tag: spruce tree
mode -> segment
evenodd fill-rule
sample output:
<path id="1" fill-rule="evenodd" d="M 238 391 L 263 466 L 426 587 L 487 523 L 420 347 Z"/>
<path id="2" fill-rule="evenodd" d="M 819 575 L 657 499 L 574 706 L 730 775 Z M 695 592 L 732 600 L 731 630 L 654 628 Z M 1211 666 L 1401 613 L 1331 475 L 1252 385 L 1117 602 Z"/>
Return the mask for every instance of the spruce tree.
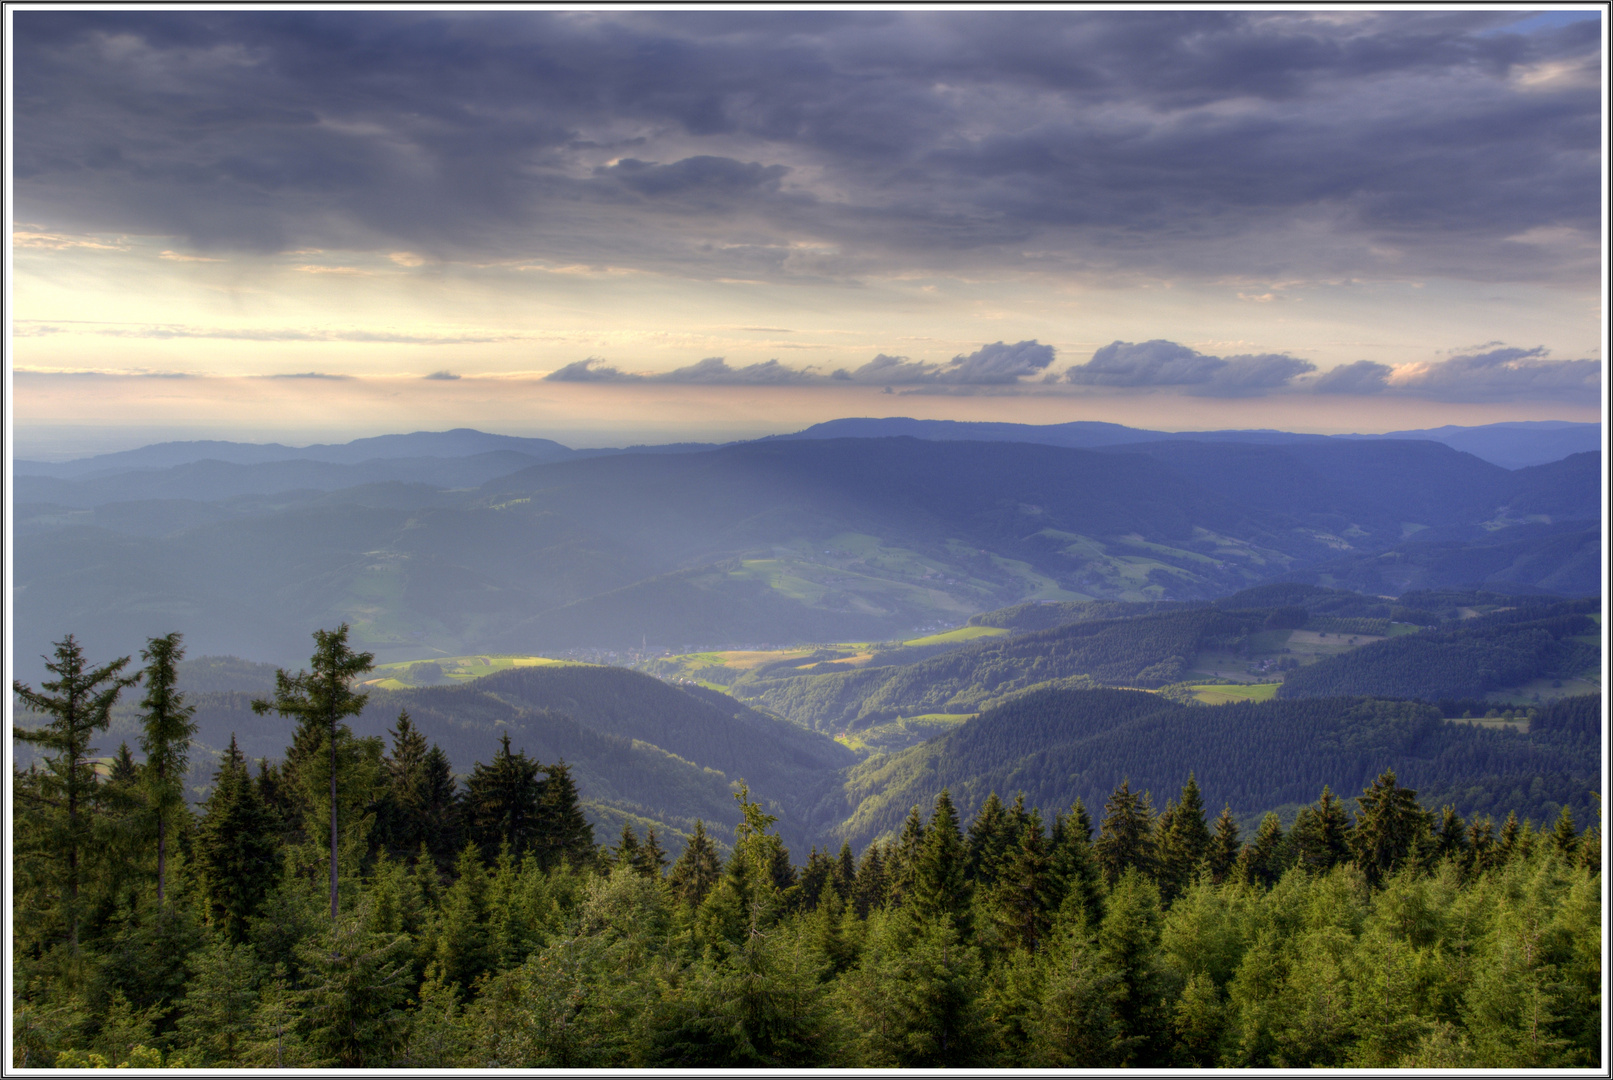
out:
<path id="1" fill-rule="evenodd" d="M 1243 880 L 1268 888 L 1275 885 L 1288 865 L 1288 849 L 1276 812 L 1268 812 L 1264 817 L 1253 841 L 1239 854 L 1239 875 Z"/>
<path id="2" fill-rule="evenodd" d="M 1144 874 L 1152 874 L 1155 862 L 1153 813 L 1147 793 L 1131 792 L 1128 778 L 1114 791 L 1105 805 L 1105 814 L 1095 846 L 1097 861 L 1106 881 L 1112 886 L 1126 869 L 1135 867 Z"/>
<path id="3" fill-rule="evenodd" d="M 1503 823 L 1496 844 L 1496 864 L 1504 865 L 1521 855 L 1523 847 L 1522 829 L 1515 810 L 1511 810 Z"/>
<path id="4" fill-rule="evenodd" d="M 151 639 L 141 656 L 148 663 L 143 673 L 146 693 L 143 702 L 141 747 L 146 757 L 144 777 L 147 803 L 155 822 L 157 834 L 157 898 L 160 905 L 165 899 L 168 833 L 184 811 L 183 780 L 188 763 L 190 741 L 195 732 L 194 707 L 187 704 L 183 693 L 177 689 L 177 664 L 184 656 L 179 632 Z"/>
<path id="5" fill-rule="evenodd" d="M 1017 840 L 1017 831 L 996 792 L 992 790 L 969 826 L 967 835 L 965 873 L 968 880 L 986 889 L 997 882 L 1004 861 Z"/>
<path id="6" fill-rule="evenodd" d="M 836 864 L 825 852 L 819 852 L 815 845 L 810 850 L 806 864 L 799 877 L 794 906 L 800 910 L 809 912 L 815 910 L 829 892 L 834 890 L 833 880 Z"/>
<path id="7" fill-rule="evenodd" d="M 642 875 L 658 881 L 663 877 L 667 866 L 667 859 L 659 844 L 654 827 L 648 829 L 645 842 L 640 849 L 636 865 Z"/>
<path id="8" fill-rule="evenodd" d="M 425 841 L 441 863 L 458 846 L 455 831 L 457 813 L 456 786 L 446 756 L 415 727 L 406 709 L 401 711 L 391 731 L 392 749 L 383 759 L 387 788 L 380 810 L 380 833 L 388 849 L 398 858 L 413 855 Z"/>
<path id="9" fill-rule="evenodd" d="M 972 888 L 964 873 L 965 849 L 957 813 L 947 789 L 943 788 L 937 796 L 911 876 L 911 892 L 906 903 L 922 926 L 929 927 L 947 916 L 965 940 L 970 934 L 970 900 Z"/>
<path id="10" fill-rule="evenodd" d="M 464 802 L 468 835 L 487 855 L 494 855 L 504 844 L 518 858 L 539 838 L 541 783 L 538 779 L 540 764 L 522 752 L 512 752 L 509 732 L 504 732 L 491 764 L 476 763 L 467 782 Z"/>
<path id="11" fill-rule="evenodd" d="M 691 909 L 699 907 L 721 875 L 721 866 L 716 849 L 706 833 L 703 821 L 698 819 L 683 852 L 673 864 L 668 880 L 674 895 Z"/>
<path id="12" fill-rule="evenodd" d="M 1399 786 L 1392 770 L 1386 770 L 1358 798 L 1358 811 L 1352 838 L 1352 846 L 1356 862 L 1374 885 L 1396 870 L 1409 859 L 1416 858 L 1429 833 L 1429 817 L 1416 802 L 1416 792 Z"/>
<path id="13" fill-rule="evenodd" d="M 885 906 L 889 898 L 889 883 L 882 847 L 879 843 L 871 843 L 865 850 L 858 866 L 853 887 L 853 906 L 859 919 L 867 919 L 872 912 Z"/>
<path id="14" fill-rule="evenodd" d="M 1468 843 L 1468 830 L 1466 824 L 1453 807 L 1448 804 L 1442 808 L 1434 852 L 1436 858 L 1451 862 L 1463 870 L 1467 869 L 1471 854 Z"/>
<path id="15" fill-rule="evenodd" d="M 1104 885 L 1091 840 L 1090 823 L 1081 800 L 1077 799 L 1068 815 L 1055 815 L 1050 854 L 1050 876 L 1054 898 L 1063 919 L 1080 918 L 1094 925 L 1101 914 Z"/>
<path id="16" fill-rule="evenodd" d="M 905 819 L 900 835 L 893 846 L 888 850 L 885 862 L 886 894 L 888 902 L 898 906 L 906 902 L 907 897 L 911 891 L 919 854 L 925 839 L 925 826 L 918 806 L 914 805 Z"/>
<path id="17" fill-rule="evenodd" d="M 1214 885 L 1225 881 L 1235 868 L 1240 849 L 1239 830 L 1229 806 L 1225 806 L 1216 821 L 1209 848 L 1205 856 L 1204 867 Z"/>
<path id="18" fill-rule="evenodd" d="M 206 917 L 226 942 L 244 941 L 249 920 L 257 913 L 280 878 L 281 862 L 275 817 L 263 802 L 246 769 L 245 761 L 233 735 L 216 775 L 193 842 L 194 866 L 206 907 Z"/>
<path id="19" fill-rule="evenodd" d="M 105 730 L 110 722 L 110 711 L 123 689 L 136 683 L 140 675 L 121 676 L 131 657 L 123 657 L 96 668 L 88 668 L 77 640 L 70 634 L 56 644 L 55 659 L 46 661 L 46 668 L 57 677 L 41 684 L 41 692 L 14 680 L 13 691 L 27 708 L 49 718 L 44 726 L 32 729 L 13 727 L 13 737 L 43 749 L 43 768 L 27 790 L 38 806 L 44 828 L 17 848 L 16 857 L 36 857 L 48 863 L 58 863 L 59 899 L 58 913 L 70 948 L 76 953 L 79 943 L 81 880 L 98 792 L 90 742 L 96 732 Z"/>
<path id="20" fill-rule="evenodd" d="M 183 1012 L 177 1026 L 187 1044 L 200 1050 L 205 1064 L 233 1068 L 241 1067 L 253 1030 L 261 970 L 251 945 L 219 942 L 192 955 L 190 962 L 191 979 L 186 988 Z"/>
<path id="21" fill-rule="evenodd" d="M 563 863 L 574 868 L 582 866 L 593 858 L 595 847 L 593 831 L 582 811 L 578 792 L 568 766 L 563 760 L 539 767 L 544 776 L 539 796 L 538 824 L 532 847 L 543 870 L 549 870 Z"/>
<path id="22" fill-rule="evenodd" d="M 1297 864 L 1314 873 L 1324 873 L 1350 857 L 1350 822 L 1341 802 L 1326 784 L 1317 803 L 1300 810 L 1290 835 L 1291 844 Z"/>
<path id="23" fill-rule="evenodd" d="M 1473 819 L 1468 828 L 1468 846 L 1471 852 L 1473 868 L 1475 872 L 1483 872 L 1494 868 L 1499 865 L 1500 857 L 1499 847 L 1494 831 L 1493 819 L 1486 815 Z"/>
<path id="24" fill-rule="evenodd" d="M 850 903 L 853 896 L 853 889 L 856 876 L 856 862 L 848 840 L 843 842 L 836 860 L 833 878 L 833 885 L 843 901 Z"/>
<path id="25" fill-rule="evenodd" d="M 640 862 L 640 846 L 637 837 L 630 824 L 624 822 L 618 843 L 610 851 L 610 865 L 614 868 L 627 868 L 642 873 Z"/>
<path id="26" fill-rule="evenodd" d="M 323 743 L 328 750 L 329 812 L 329 900 L 332 923 L 338 917 L 338 743 L 351 737 L 344 718 L 360 715 L 369 695 L 352 692 L 352 681 L 373 668 L 373 654 L 353 652 L 347 641 L 349 629 L 345 622 L 334 631 L 314 631 L 316 649 L 310 662 L 311 671 L 290 675 L 278 668 L 274 699 L 257 699 L 252 702 L 254 712 L 262 715 L 272 711 L 284 717 L 296 718 L 299 725 L 297 735 L 305 745 Z"/>
<path id="27" fill-rule="evenodd" d="M 300 999 L 309 1049 L 319 1061 L 347 1070 L 388 1066 L 405 1033 L 402 1008 L 410 987 L 404 938 L 366 931 L 361 913 L 340 920 L 299 947 L 306 985 Z"/>
<path id="28" fill-rule="evenodd" d="M 1055 907 L 1055 891 L 1051 871 L 1051 845 L 1044 832 L 1039 813 L 1033 810 L 1026 817 L 1015 846 L 1007 855 L 1001 875 L 989 891 L 995 917 L 1004 928 L 1006 937 L 1015 947 L 1034 952 L 1041 944 L 1049 928 Z"/>
<path id="29" fill-rule="evenodd" d="M 1580 840 L 1570 808 L 1565 804 L 1561 809 L 1551 836 L 1552 846 L 1569 861 L 1572 862 L 1577 852 Z"/>
<path id="30" fill-rule="evenodd" d="M 1211 836 L 1205 820 L 1202 796 L 1194 775 L 1191 771 L 1179 799 L 1161 818 L 1158 843 L 1158 877 L 1164 901 L 1168 903 L 1185 890 L 1209 848 Z"/>

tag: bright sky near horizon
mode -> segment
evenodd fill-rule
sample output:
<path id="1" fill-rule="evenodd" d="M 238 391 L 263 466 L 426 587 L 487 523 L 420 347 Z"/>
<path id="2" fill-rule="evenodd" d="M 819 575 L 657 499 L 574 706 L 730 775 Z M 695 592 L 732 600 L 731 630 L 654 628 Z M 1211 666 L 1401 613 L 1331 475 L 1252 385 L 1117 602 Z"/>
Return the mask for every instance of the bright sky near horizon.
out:
<path id="1" fill-rule="evenodd" d="M 88 453 L 178 436 L 304 442 L 463 426 L 591 444 L 749 437 L 851 414 L 1052 422 L 1092 418 L 1149 427 L 1375 431 L 1524 419 L 1599 420 L 1603 389 L 1603 23 L 1600 9 L 876 11 L 12 10 L 11 398 L 18 455 Z"/>

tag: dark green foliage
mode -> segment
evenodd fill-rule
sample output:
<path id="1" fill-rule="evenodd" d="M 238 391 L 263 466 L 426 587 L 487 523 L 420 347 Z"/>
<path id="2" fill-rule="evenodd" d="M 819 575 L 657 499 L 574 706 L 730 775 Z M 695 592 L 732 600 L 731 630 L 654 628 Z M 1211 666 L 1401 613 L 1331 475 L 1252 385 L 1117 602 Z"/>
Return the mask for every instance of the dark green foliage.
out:
<path id="1" fill-rule="evenodd" d="M 867 918 L 871 912 L 885 905 L 889 896 L 890 886 L 881 846 L 873 843 L 865 851 L 857 870 L 853 888 L 853 898 L 854 908 L 860 918 Z"/>
<path id="2" fill-rule="evenodd" d="M 988 887 L 996 881 L 1008 852 L 1016 837 L 1007 813 L 994 790 L 982 805 L 969 828 L 966 846 L 965 876 L 972 882 Z"/>
<path id="3" fill-rule="evenodd" d="M 1238 827 L 1229 807 L 1224 807 L 1218 816 L 1204 860 L 1203 867 L 1212 882 L 1218 885 L 1226 880 L 1234 869 L 1240 850 Z"/>
<path id="4" fill-rule="evenodd" d="M 141 746 L 145 756 L 144 782 L 146 802 L 156 827 L 157 897 L 160 904 L 165 899 L 167 855 L 169 835 L 183 811 L 183 780 L 188 764 L 190 741 L 197 727 L 193 719 L 194 707 L 187 704 L 183 693 L 177 689 L 177 666 L 184 656 L 179 633 L 150 639 L 141 657 L 148 662 L 143 674 L 146 691 L 140 706 L 143 710 Z"/>
<path id="5" fill-rule="evenodd" d="M 464 812 L 468 839 L 490 856 L 506 846 L 517 859 L 530 847 L 541 833 L 540 808 L 541 782 L 537 779 L 541 764 L 528 758 L 524 752 L 511 752 L 509 734 L 505 732 L 490 764 L 477 764 L 467 782 L 464 800 Z"/>
<path id="6" fill-rule="evenodd" d="M 912 885 L 903 900 L 923 928 L 945 919 L 956 927 L 960 935 L 967 937 L 971 930 L 970 904 L 971 886 L 965 874 L 965 849 L 957 812 L 944 788 L 937 797 L 909 876 Z"/>
<path id="7" fill-rule="evenodd" d="M 194 869 L 208 921 L 226 942 L 243 942 L 250 919 L 256 915 L 279 880 L 281 869 L 278 823 L 248 775 L 245 762 L 232 739 L 217 773 L 193 842 Z"/>
<path id="8" fill-rule="evenodd" d="M 1330 787 L 1324 785 L 1321 797 L 1314 805 L 1302 808 L 1297 815 L 1289 840 L 1296 863 L 1313 872 L 1324 873 L 1350 857 L 1351 823 L 1341 802 L 1332 793 Z"/>
<path id="9" fill-rule="evenodd" d="M 1155 840 L 1157 875 L 1164 899 L 1168 902 L 1185 890 L 1209 850 L 1211 836 L 1204 818 L 1204 804 L 1195 777 L 1190 773 L 1177 802 L 1168 806 L 1157 822 L 1157 835 Z"/>
<path id="10" fill-rule="evenodd" d="M 668 880 L 674 895 L 691 908 L 699 907 L 721 874 L 721 865 L 715 848 L 706 834 L 703 821 L 697 821 L 683 852 L 673 864 Z"/>
<path id="11" fill-rule="evenodd" d="M 1267 888 L 1272 887 L 1292 863 L 1292 852 L 1275 813 L 1268 813 L 1264 817 L 1255 837 L 1240 853 L 1236 871 L 1242 880 Z"/>
<path id="12" fill-rule="evenodd" d="M 138 829 L 147 769 L 124 746 L 92 781 L 92 837 L 127 837 L 129 850 L 84 862 L 81 947 L 75 951 L 20 920 L 13 996 L 14 1064 L 328 1068 L 1396 1067 L 1593 1068 L 1600 1064 L 1601 878 L 1587 851 L 1600 846 L 1568 798 L 1532 822 L 1510 812 L 1498 835 L 1485 814 L 1467 821 L 1447 797 L 1436 820 L 1400 780 L 1434 771 L 1452 741 L 1488 754 L 1485 766 L 1584 755 L 1593 736 L 1586 702 L 1539 709 L 1531 737 L 1447 725 L 1436 707 L 1366 700 L 1271 702 L 1267 707 L 1181 708 L 1148 695 L 1069 696 L 1076 746 L 1115 747 L 1095 714 L 1111 705 L 1110 726 L 1170 757 L 1201 747 L 1232 780 L 1190 761 L 1171 781 L 1151 774 L 1121 772 L 1108 790 L 1096 839 L 1084 796 L 1046 827 L 1034 794 L 1006 804 L 977 787 L 973 820 L 955 803 L 944 771 L 927 821 L 916 806 L 890 844 L 813 848 L 798 868 L 778 830 L 777 806 L 736 784 L 734 845 L 727 860 L 696 821 L 682 854 L 663 878 L 658 825 L 628 821 L 611 871 L 587 838 L 577 787 L 503 741 L 475 787 L 491 805 L 507 771 L 534 825 L 491 829 L 495 852 L 458 840 L 446 875 L 426 845 L 433 839 L 400 809 L 431 800 L 397 798 L 431 770 L 425 736 L 400 716 L 387 757 L 377 740 L 347 739 L 339 919 L 325 918 L 320 810 L 327 746 L 298 732 L 286 765 L 261 765 L 254 781 L 238 744 L 221 761 L 205 810 L 177 844 L 165 903 L 153 889 L 151 838 Z M 1274 747 L 1267 770 L 1311 768 L 1301 744 L 1341 774 L 1316 786 L 1287 836 L 1269 812 L 1246 847 L 1229 808 L 1208 828 L 1206 797 L 1300 782 L 1277 776 L 1254 788 L 1259 750 Z M 1078 759 L 1054 740 L 1046 757 L 1015 757 L 1005 789 L 1068 791 L 1044 778 Z M 57 899 L 24 862 L 16 873 L 20 911 L 47 910 Z M 18 849 L 46 834 L 44 820 L 17 813 Z M 1156 818 L 1140 774 L 1158 790 L 1188 781 Z M 1326 783 L 1363 783 L 1353 818 Z M 1218 723 L 1230 715 L 1255 727 L 1249 750 Z M 13 776 L 18 807 L 39 787 L 41 771 Z M 404 827 L 425 841 L 413 853 L 397 842 Z M 1008 736 L 1008 706 L 986 714 Z M 1029 729 L 1045 721 L 1035 710 L 1017 714 Z"/>
<path id="13" fill-rule="evenodd" d="M 1409 860 L 1418 858 L 1428 840 L 1431 825 L 1428 814 L 1417 804 L 1415 791 L 1399 786 L 1393 771 L 1385 771 L 1357 798 L 1358 812 L 1350 840 L 1356 863 L 1373 883 L 1394 872 Z"/>
<path id="14" fill-rule="evenodd" d="M 31 825 L 15 857 L 36 861 L 44 872 L 42 878 L 55 880 L 57 899 L 47 915 L 53 932 L 64 935 L 73 951 L 79 946 L 82 877 L 92 831 L 92 814 L 100 794 L 92 767 L 90 739 L 109 725 L 111 708 L 123 689 L 138 681 L 139 676 L 120 675 L 131 659 L 127 657 L 90 669 L 76 640 L 71 634 L 56 644 L 55 659 L 45 662 L 55 679 L 41 683 L 41 693 L 14 680 L 13 691 L 26 708 L 47 718 L 42 726 L 34 728 L 13 727 L 13 737 L 43 749 L 44 768 L 25 780 L 16 780 L 14 788 Z"/>
<path id="15" fill-rule="evenodd" d="M 339 744 L 352 737 L 344 719 L 361 713 L 368 696 L 351 691 L 351 682 L 374 666 L 372 653 L 355 653 L 347 644 L 348 626 L 344 623 L 334 631 L 314 631 L 316 646 L 310 670 L 293 676 L 277 669 L 274 699 L 254 699 L 251 709 L 261 715 L 271 711 L 298 720 L 294 746 L 303 752 L 305 776 L 312 796 L 317 770 L 314 759 L 320 746 L 329 752 L 326 773 L 329 790 L 329 896 L 331 920 L 336 921 L 338 910 L 338 857 L 339 841 L 338 778 Z"/>
<path id="16" fill-rule="evenodd" d="M 1195 769 L 1205 803 L 1226 802 L 1240 816 L 1311 801 L 1326 783 L 1343 790 L 1360 790 L 1387 767 L 1436 805 L 1449 801 L 1463 817 L 1511 809 L 1547 821 L 1565 804 L 1579 817 L 1591 814 L 1589 791 L 1597 786 L 1599 746 L 1575 719 L 1583 707 L 1568 704 L 1540 710 L 1552 717 L 1538 734 L 1446 722 L 1435 707 L 1412 702 L 1357 698 L 1284 700 L 1205 707 L 1177 705 L 1154 694 L 1121 690 L 1048 689 L 1028 692 L 985 712 L 944 736 L 850 769 L 851 787 L 874 789 L 856 805 L 852 842 L 890 835 L 901 827 L 901 812 L 947 786 L 963 814 L 972 814 L 993 790 L 1022 789 L 1031 805 L 1063 806 L 1078 798 L 1097 806 L 1128 776 L 1133 790 L 1172 791 Z"/>
<path id="17" fill-rule="evenodd" d="M 539 767 L 544 776 L 538 803 L 539 828 L 531 846 L 540 866 L 546 869 L 565 864 L 575 868 L 591 857 L 594 847 L 593 832 L 582 813 L 577 787 L 564 760 Z M 652 828 L 650 840 L 654 848 L 654 832 Z"/>
<path id="18" fill-rule="evenodd" d="M 387 792 L 379 812 L 376 833 L 381 841 L 395 857 L 411 857 L 425 844 L 438 864 L 446 868 L 458 847 L 461 824 L 457 787 L 447 756 L 435 745 L 429 746 L 405 710 L 400 712 L 392 731 L 392 752 L 383 760 L 387 778 Z"/>
<path id="19" fill-rule="evenodd" d="M 1154 817 L 1148 792 L 1132 792 L 1128 778 L 1111 795 L 1105 805 L 1105 813 L 1094 849 L 1098 864 L 1107 883 L 1113 887 L 1126 870 L 1134 869 L 1145 874 L 1153 874 L 1156 859 Z"/>
<path id="20" fill-rule="evenodd" d="M 389 1064 L 402 1034 L 403 1006 L 407 992 L 408 965 L 403 959 L 404 939 L 365 930 L 360 916 L 348 916 L 306 943 L 299 949 L 308 984 L 299 999 L 309 1052 L 322 1064 L 343 1069 L 370 1068 Z"/>

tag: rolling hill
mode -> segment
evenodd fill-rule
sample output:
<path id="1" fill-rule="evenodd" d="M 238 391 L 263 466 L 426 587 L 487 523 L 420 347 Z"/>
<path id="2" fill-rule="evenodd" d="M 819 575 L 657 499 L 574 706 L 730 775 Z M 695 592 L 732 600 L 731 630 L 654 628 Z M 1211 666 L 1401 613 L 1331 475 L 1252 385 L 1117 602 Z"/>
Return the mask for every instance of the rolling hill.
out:
<path id="1" fill-rule="evenodd" d="M 20 672 L 37 675 L 36 656 L 71 631 L 97 652 L 126 652 L 150 634 L 180 629 L 198 653 L 233 654 L 295 664 L 311 629 L 349 622 L 358 641 L 388 661 L 488 651 L 548 654 L 903 638 L 1021 601 L 1206 601 L 1267 579 L 1314 576 L 1420 558 L 1454 544 L 1443 566 L 1470 564 L 1517 590 L 1584 592 L 1588 533 L 1600 515 L 1597 455 L 1583 455 L 1513 473 L 1431 441 L 1333 440 L 1262 444 L 1168 440 L 1088 450 L 1041 445 L 885 438 L 776 440 L 676 453 L 608 453 L 522 467 L 521 451 L 507 447 L 453 456 L 234 464 L 196 463 L 68 480 L 31 476 L 16 508 L 14 626 Z M 418 452 L 412 435 L 394 449 Z"/>

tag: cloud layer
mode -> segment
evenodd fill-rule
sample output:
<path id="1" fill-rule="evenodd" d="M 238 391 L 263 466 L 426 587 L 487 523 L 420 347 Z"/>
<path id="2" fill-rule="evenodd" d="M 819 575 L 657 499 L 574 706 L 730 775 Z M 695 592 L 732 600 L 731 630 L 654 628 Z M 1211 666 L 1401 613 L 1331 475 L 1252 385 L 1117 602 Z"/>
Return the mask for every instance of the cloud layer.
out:
<path id="1" fill-rule="evenodd" d="M 1495 347 L 1486 351 L 1394 366 L 1364 360 L 1321 371 L 1310 361 L 1279 353 L 1214 356 L 1169 340 L 1155 339 L 1138 343 L 1117 341 L 1097 349 L 1087 361 L 1070 365 L 1061 375 L 1050 371 L 1056 350 L 1031 339 L 1010 345 L 999 341 L 941 364 L 881 354 L 855 369 L 838 369 L 826 376 L 811 368 L 792 368 L 775 359 L 737 368 L 719 356 L 663 373 L 630 373 L 594 357 L 568 364 L 544 377 L 552 382 L 667 383 L 738 386 L 783 386 L 855 384 L 908 388 L 906 392 L 969 393 L 1010 386 L 1029 393 L 1070 393 L 1076 388 L 1100 388 L 1112 392 L 1169 390 L 1200 397 L 1257 397 L 1277 393 L 1388 395 L 1452 402 L 1531 400 L 1594 404 L 1601 394 L 1601 364 L 1594 360 L 1551 360 L 1543 348 Z"/>
<path id="2" fill-rule="evenodd" d="M 130 234 L 176 237 L 175 259 L 309 248 L 408 253 L 407 268 L 439 261 L 537 258 L 618 265 L 711 279 L 822 280 L 945 268 L 1088 275 L 1315 277 L 1434 274 L 1483 280 L 1590 280 L 1598 264 L 1601 109 L 1597 18 L 1520 25 L 1525 13 L 1500 11 L 391 11 L 34 11 L 14 13 L 14 191 L 19 220 L 42 222 L 40 235 Z M 976 369 L 925 373 L 937 378 L 1018 377 L 981 359 Z M 1254 384 L 1284 368 L 1225 375 Z"/>

